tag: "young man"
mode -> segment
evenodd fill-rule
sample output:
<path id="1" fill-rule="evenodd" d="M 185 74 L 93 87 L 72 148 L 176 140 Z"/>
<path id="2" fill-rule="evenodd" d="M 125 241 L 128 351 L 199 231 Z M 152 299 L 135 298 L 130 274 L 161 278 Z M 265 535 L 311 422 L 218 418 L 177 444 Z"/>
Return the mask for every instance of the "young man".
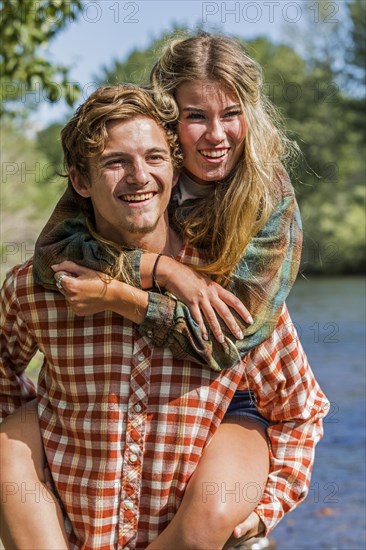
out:
<path id="1" fill-rule="evenodd" d="M 61 294 L 46 291 L 33 282 L 31 260 L 13 270 L 6 279 L 2 292 L 1 379 L 1 404 L 4 417 L 36 394 L 22 373 L 38 348 L 45 357 L 38 384 L 38 412 L 43 444 L 57 493 L 63 506 L 70 548 L 144 548 L 166 528 L 172 524 L 189 480 L 202 454 L 223 417 L 236 388 L 246 380 L 244 360 L 219 374 L 187 359 L 175 359 L 168 349 L 154 346 L 149 338 L 141 336 L 136 326 L 144 320 L 147 308 L 146 293 L 134 290 L 141 298 L 139 310 L 127 302 L 121 317 L 108 311 L 83 318 L 76 317 Z M 136 247 L 159 253 L 197 257 L 197 252 L 182 243 L 169 226 L 166 211 L 174 175 L 173 157 L 174 141 L 162 128 L 160 116 L 147 93 L 137 88 L 117 87 L 96 91 L 78 111 L 62 133 L 71 184 L 93 212 L 95 229 L 105 246 Z M 296 417 L 295 427 L 302 425 L 302 455 L 297 444 L 296 464 L 301 454 L 309 468 L 314 445 L 321 432 L 320 416 L 325 400 L 315 383 L 292 395 L 304 374 L 287 380 L 284 373 L 279 373 L 277 366 L 285 354 L 307 367 L 306 359 L 291 357 L 291 331 L 282 317 L 277 334 L 247 371 L 260 382 L 262 369 L 275 380 L 281 379 L 286 415 Z M 262 383 L 263 400 L 280 423 L 281 406 L 273 407 L 273 388 Z M 253 473 L 258 457 L 249 453 L 245 459 L 249 477 L 240 479 L 240 491 L 246 487 L 245 481 L 255 484 Z M 213 478 L 202 484 L 202 499 L 211 500 Z M 289 502 L 302 487 L 289 486 L 282 480 Z M 273 448 L 275 469 L 281 470 L 281 448 Z M 284 352 L 279 352 L 279 340 L 287 337 L 289 341 Z M 296 434 L 288 434 L 289 445 L 295 445 Z M 235 479 L 224 490 L 231 491 Z M 13 489 L 7 485 L 9 499 Z"/>
<path id="2" fill-rule="evenodd" d="M 191 361 L 174 359 L 167 349 L 154 347 L 147 337 L 142 337 L 134 323 L 141 323 L 147 311 L 146 293 L 141 291 L 142 300 L 140 308 L 126 306 L 123 318 L 109 312 L 83 318 L 75 316 L 61 294 L 46 291 L 33 282 L 31 260 L 11 271 L 2 290 L 1 376 L 1 405 L 3 418 L 36 393 L 22 373 L 38 348 L 45 356 L 38 383 L 38 410 L 42 439 L 48 463 L 66 518 L 69 545 L 74 548 L 146 547 L 168 524 L 178 508 L 188 481 L 196 466 L 204 446 L 210 439 L 221 419 L 243 372 L 241 364 L 220 375 Z M 77 159 L 69 163 L 69 177 L 74 188 L 93 210 L 96 231 L 106 241 L 112 241 L 118 246 L 131 246 L 176 256 L 182 247 L 179 236 L 170 229 L 166 212 L 174 178 L 173 152 L 175 140 L 163 130 L 160 115 L 148 94 L 138 88 L 116 87 L 96 92 L 78 111 L 63 131 L 63 144 Z M 2 484 L 9 502 L 13 487 L 8 483 L 22 477 L 19 471 L 17 476 Z M 40 531 L 47 529 L 47 517 L 39 518 Z M 22 521 L 20 500 L 17 506 L 17 522 Z M 22 544 L 38 544 L 33 538 Z M 41 499 L 48 498 L 42 487 Z M 93 125 L 98 116 L 102 123 Z"/>

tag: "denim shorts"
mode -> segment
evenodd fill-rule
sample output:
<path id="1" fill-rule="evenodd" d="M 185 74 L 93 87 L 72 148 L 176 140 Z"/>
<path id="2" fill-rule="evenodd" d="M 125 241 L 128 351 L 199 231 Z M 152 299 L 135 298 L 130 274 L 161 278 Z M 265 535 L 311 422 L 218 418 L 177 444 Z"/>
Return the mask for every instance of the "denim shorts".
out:
<path id="1" fill-rule="evenodd" d="M 236 416 L 246 417 L 255 420 L 259 421 L 267 427 L 269 426 L 269 421 L 262 416 L 261 416 L 256 407 L 255 400 L 255 395 L 252 391 L 244 390 L 236 390 L 228 408 L 225 415 L 225 418 Z"/>

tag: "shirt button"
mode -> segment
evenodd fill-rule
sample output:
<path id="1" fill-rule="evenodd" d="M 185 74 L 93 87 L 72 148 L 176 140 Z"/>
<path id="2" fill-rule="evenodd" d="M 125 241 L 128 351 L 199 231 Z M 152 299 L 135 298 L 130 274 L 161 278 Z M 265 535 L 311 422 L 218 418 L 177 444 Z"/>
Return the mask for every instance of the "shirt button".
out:
<path id="1" fill-rule="evenodd" d="M 130 462 L 134 463 L 138 460 L 138 456 L 135 454 L 131 454 L 129 459 L 130 461 Z"/>
<path id="2" fill-rule="evenodd" d="M 126 500 L 124 504 L 125 508 L 129 510 L 133 509 L 134 505 L 134 503 L 130 500 Z"/>
<path id="3" fill-rule="evenodd" d="M 134 404 L 134 410 L 138 413 L 140 413 L 142 409 L 141 405 L 138 402 L 135 406 Z"/>
<path id="4" fill-rule="evenodd" d="M 143 355 L 142 353 L 137 356 L 138 361 L 142 362 L 145 358 L 144 353 Z"/>
<path id="5" fill-rule="evenodd" d="M 134 490 L 133 486 L 129 485 L 127 485 L 125 489 L 126 493 L 128 496 L 132 496 L 134 494 Z"/>
<path id="6" fill-rule="evenodd" d="M 154 337 L 153 336 L 153 332 L 150 330 L 147 331 L 147 336 L 150 338 Z"/>

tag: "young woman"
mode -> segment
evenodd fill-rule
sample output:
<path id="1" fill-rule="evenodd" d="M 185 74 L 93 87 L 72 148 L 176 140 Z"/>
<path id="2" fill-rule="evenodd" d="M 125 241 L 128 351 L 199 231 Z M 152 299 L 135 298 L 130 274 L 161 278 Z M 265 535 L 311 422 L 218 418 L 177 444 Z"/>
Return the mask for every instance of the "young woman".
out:
<path id="1" fill-rule="evenodd" d="M 228 38 L 200 35 L 171 43 L 152 71 L 152 82 L 157 102 L 168 109 L 178 121 L 176 127 L 183 154 L 183 170 L 172 203 L 172 222 L 185 238 L 204 254 L 205 262 L 191 269 L 168 257 L 135 251 L 118 258 L 110 242 L 110 257 L 89 253 L 98 249 L 98 241 L 91 224 L 79 217 L 79 232 L 75 234 L 75 221 L 56 222 L 73 216 L 73 199 L 66 195 L 53 219 L 43 232 L 38 245 L 38 258 L 35 275 L 42 283 L 55 285 L 49 268 L 56 260 L 75 259 L 94 269 L 110 270 L 116 276 L 116 264 L 121 278 L 144 288 L 155 286 L 169 291 L 189 306 L 192 316 L 199 326 L 193 339 L 189 336 L 196 330 L 186 309 L 184 314 L 191 329 L 176 339 L 176 304 L 159 344 L 170 346 L 173 353 L 189 352 L 215 369 L 221 367 L 211 353 L 189 347 L 201 330 L 204 339 L 208 337 L 205 320 L 219 342 L 225 337 L 216 317 L 215 311 L 237 338 L 236 346 L 242 356 L 265 340 L 275 328 L 284 301 L 297 274 L 301 244 L 301 226 L 293 190 L 281 163 L 292 148 L 275 125 L 274 112 L 263 99 L 260 92 L 261 78 L 257 65 L 247 57 L 236 42 Z M 312 462 L 306 457 L 306 474 L 289 500 L 287 489 L 247 505 L 230 502 L 224 508 L 219 494 L 214 504 L 204 506 L 198 494 L 203 482 L 221 479 L 229 487 L 244 469 L 252 469 L 248 479 L 266 479 L 268 472 L 268 450 L 264 435 L 266 422 L 257 409 L 267 414 L 263 396 L 256 394 L 256 382 L 252 379 L 247 387 L 236 394 L 224 420 L 204 454 L 179 509 L 170 526 L 149 548 L 178 547 L 176 536 L 184 534 L 181 548 L 191 548 L 199 533 L 214 531 L 225 516 L 225 527 L 231 526 L 230 532 L 241 519 L 246 520 L 235 532 L 236 537 L 253 527 L 252 535 L 264 528 L 272 528 L 282 515 L 305 497 Z M 105 287 L 98 274 L 68 261 L 56 266 L 59 287 L 78 314 L 92 314 L 107 308 L 124 314 L 121 300 L 132 299 L 126 284 L 115 280 Z M 149 307 L 143 316 L 140 331 L 154 340 L 156 316 L 160 305 L 172 301 L 171 296 L 149 292 L 149 300 L 157 305 L 153 319 L 149 317 Z M 248 308 L 255 321 L 249 326 L 234 318 L 226 305 L 234 306 L 245 317 L 228 293 L 205 275 L 214 277 L 234 293 Z M 312 417 L 312 423 L 317 426 L 313 447 L 321 432 L 320 419 L 325 410 Z M 271 476 L 282 475 L 286 468 L 282 468 L 270 463 Z M 223 466 L 229 462 L 232 475 L 222 477 Z M 272 448 L 280 445 L 274 433 L 269 435 Z M 307 369 L 305 378 L 314 386 L 311 373 Z M 292 482 L 296 483 L 295 468 L 291 469 Z M 283 422 L 295 421 L 284 413 Z M 249 387 L 258 401 L 255 408 Z M 127 265 L 139 267 L 137 275 Z M 101 284 L 105 290 L 104 299 L 100 297 Z M 65 277 L 65 271 L 78 277 Z"/>

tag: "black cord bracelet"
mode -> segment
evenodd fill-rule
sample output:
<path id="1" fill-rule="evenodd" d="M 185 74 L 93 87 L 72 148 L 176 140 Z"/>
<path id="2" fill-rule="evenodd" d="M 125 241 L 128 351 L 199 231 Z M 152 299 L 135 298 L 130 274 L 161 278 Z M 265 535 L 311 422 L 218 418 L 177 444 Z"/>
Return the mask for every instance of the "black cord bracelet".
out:
<path id="1" fill-rule="evenodd" d="M 162 254 L 158 254 L 153 267 L 152 274 L 152 278 L 153 288 L 157 288 L 160 292 L 160 287 L 157 281 L 156 276 L 156 272 L 158 263 Z"/>

